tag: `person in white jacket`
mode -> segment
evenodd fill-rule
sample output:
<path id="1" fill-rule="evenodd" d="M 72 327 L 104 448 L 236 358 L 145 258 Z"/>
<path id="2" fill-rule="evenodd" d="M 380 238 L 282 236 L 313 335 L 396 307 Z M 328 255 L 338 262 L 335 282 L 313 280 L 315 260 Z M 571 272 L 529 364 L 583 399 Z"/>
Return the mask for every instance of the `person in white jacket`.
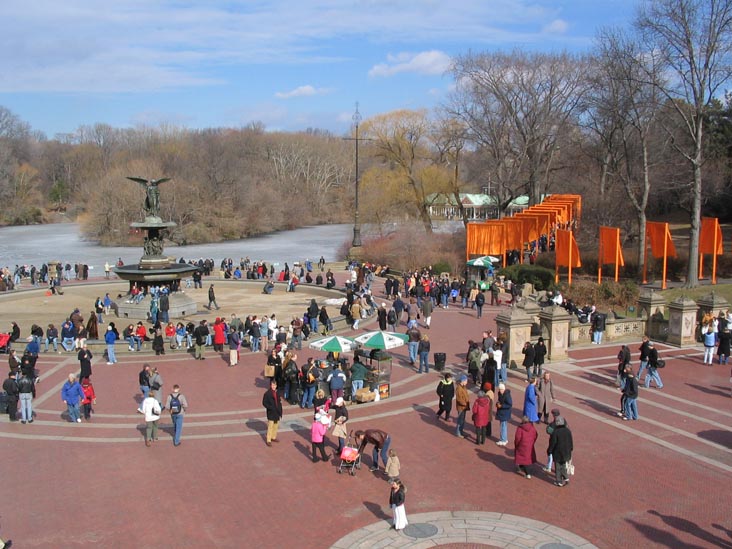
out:
<path id="1" fill-rule="evenodd" d="M 156 397 L 156 391 L 150 391 L 149 395 L 144 400 L 141 407 L 143 413 L 145 417 L 146 424 L 145 441 L 145 446 L 150 447 L 153 441 L 157 439 L 158 422 L 163 409 Z"/>

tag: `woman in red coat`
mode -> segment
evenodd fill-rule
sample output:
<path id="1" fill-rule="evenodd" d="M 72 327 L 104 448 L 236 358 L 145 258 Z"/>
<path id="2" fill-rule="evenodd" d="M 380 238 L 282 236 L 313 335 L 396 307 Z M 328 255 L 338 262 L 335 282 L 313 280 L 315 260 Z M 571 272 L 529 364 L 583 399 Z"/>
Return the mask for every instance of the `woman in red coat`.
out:
<path id="1" fill-rule="evenodd" d="M 214 333 L 213 340 L 213 346 L 215 352 L 223 352 L 223 346 L 225 342 L 225 325 L 221 318 L 216 318 L 213 328 Z"/>
<path id="2" fill-rule="evenodd" d="M 535 443 L 539 434 L 527 416 L 523 416 L 522 421 L 516 431 L 514 445 L 515 443 L 515 456 L 516 472 L 523 475 L 528 479 L 532 478 L 526 466 L 533 465 L 536 461 Z"/>
<path id="3" fill-rule="evenodd" d="M 494 396 L 492 391 L 485 392 L 481 390 L 478 394 L 478 397 L 473 406 L 472 411 L 472 417 L 476 432 L 476 444 L 480 445 L 485 444 L 486 436 L 491 437 L 492 435 L 491 421 L 492 417 L 492 403 Z"/>

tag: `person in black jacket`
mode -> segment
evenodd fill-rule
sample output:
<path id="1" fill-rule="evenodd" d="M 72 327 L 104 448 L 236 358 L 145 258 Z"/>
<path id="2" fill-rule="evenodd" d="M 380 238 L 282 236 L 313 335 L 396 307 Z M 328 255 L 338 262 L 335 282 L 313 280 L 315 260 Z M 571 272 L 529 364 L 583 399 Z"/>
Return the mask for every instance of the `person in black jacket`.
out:
<path id="1" fill-rule="evenodd" d="M 3 383 L 2 387 L 6 394 L 7 401 L 7 411 L 10 421 L 14 422 L 17 421 L 17 412 L 19 396 L 19 390 L 15 378 L 15 373 L 11 371 Z"/>
<path id="2" fill-rule="evenodd" d="M 273 442 L 280 442 L 277 438 L 278 424 L 283 415 L 283 411 L 281 399 L 277 389 L 277 381 L 273 378 L 270 382 L 270 387 L 263 396 L 262 403 L 266 411 L 267 419 L 267 423 L 266 446 L 271 447 Z"/>
<path id="3" fill-rule="evenodd" d="M 554 422 L 554 429 L 551 434 L 547 451 L 547 455 L 552 455 L 555 466 L 555 485 L 562 487 L 566 485 L 569 480 L 567 465 L 572 460 L 573 444 L 572 435 L 563 417 L 557 416 Z"/>
<path id="4" fill-rule="evenodd" d="M 193 331 L 193 336 L 195 339 L 195 360 L 205 360 L 205 356 L 204 356 L 206 341 L 209 334 L 209 330 L 207 324 L 207 322 L 204 318 L 200 323 Z"/>
<path id="5" fill-rule="evenodd" d="M 524 357 L 522 364 L 526 370 L 527 382 L 530 382 L 532 378 L 532 370 L 534 363 L 535 351 L 533 346 L 530 341 L 526 341 L 522 350 Z"/>
<path id="6" fill-rule="evenodd" d="M 450 373 L 446 373 L 443 380 L 441 380 L 437 387 L 436 392 L 439 397 L 439 407 L 437 413 L 437 419 L 441 418 L 443 411 L 445 415 L 445 420 L 449 420 L 455 393 L 455 387 Z"/>
<path id="7" fill-rule="evenodd" d="M 539 337 L 537 342 L 534 346 L 533 374 L 533 377 L 541 377 L 543 372 L 543 366 L 547 350 L 544 342 L 543 337 Z"/>
<path id="8" fill-rule="evenodd" d="M 632 369 L 629 364 L 626 368 L 626 378 L 622 390 L 625 398 L 624 407 L 624 413 L 623 420 L 637 420 L 638 418 L 637 400 L 638 396 L 638 383 L 633 373 Z"/>
<path id="9" fill-rule="evenodd" d="M 36 394 L 34 379 L 33 375 L 28 375 L 24 374 L 17 382 L 21 407 L 21 424 L 33 423 L 32 400 Z"/>

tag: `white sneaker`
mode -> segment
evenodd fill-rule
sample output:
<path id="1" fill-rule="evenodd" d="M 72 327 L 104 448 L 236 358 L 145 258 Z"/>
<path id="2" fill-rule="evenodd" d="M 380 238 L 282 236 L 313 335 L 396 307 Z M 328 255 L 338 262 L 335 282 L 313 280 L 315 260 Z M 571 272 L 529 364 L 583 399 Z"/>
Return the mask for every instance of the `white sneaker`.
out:
<path id="1" fill-rule="evenodd" d="M 77 418 L 76 422 L 79 423 L 83 422 L 82 421 L 81 418 Z"/>
<path id="2" fill-rule="evenodd" d="M 108 365 L 112 365 L 115 363 L 109 362 L 105 363 Z"/>

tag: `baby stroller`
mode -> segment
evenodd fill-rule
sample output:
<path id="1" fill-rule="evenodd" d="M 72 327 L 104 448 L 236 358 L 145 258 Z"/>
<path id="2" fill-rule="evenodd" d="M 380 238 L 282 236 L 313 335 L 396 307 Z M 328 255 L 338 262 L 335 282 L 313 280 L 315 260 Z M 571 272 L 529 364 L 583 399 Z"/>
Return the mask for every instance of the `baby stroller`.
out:
<path id="1" fill-rule="evenodd" d="M 337 471 L 340 475 L 344 470 L 349 472 L 351 476 L 355 476 L 356 470 L 361 468 L 361 455 L 357 446 L 355 446 L 352 440 L 352 431 L 346 440 L 346 443 L 340 455 L 340 462 Z"/>

